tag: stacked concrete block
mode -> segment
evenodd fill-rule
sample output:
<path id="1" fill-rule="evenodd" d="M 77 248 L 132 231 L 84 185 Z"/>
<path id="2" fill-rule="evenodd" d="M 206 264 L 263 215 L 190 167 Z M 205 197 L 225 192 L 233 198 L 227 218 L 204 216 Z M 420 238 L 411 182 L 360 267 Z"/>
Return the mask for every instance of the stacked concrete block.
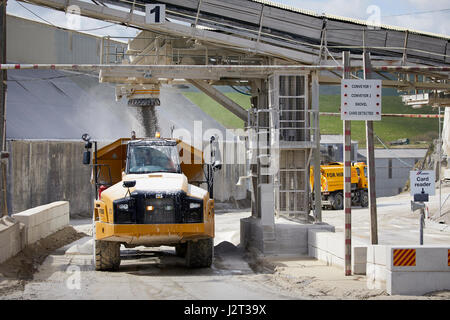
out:
<path id="1" fill-rule="evenodd" d="M 317 259 L 325 262 L 329 265 L 334 265 L 344 267 L 345 263 L 344 257 L 345 257 L 345 245 L 344 235 L 339 233 L 334 233 L 334 230 L 314 229 L 308 229 L 308 255 Z M 367 247 L 362 243 L 352 238 L 352 274 L 366 274 L 366 265 Z"/>
<path id="2" fill-rule="evenodd" d="M 25 225 L 25 243 L 28 245 L 33 243 L 63 228 L 69 224 L 69 201 L 58 201 L 52 203 L 29 209 L 13 215 L 12 216 L 15 220 L 19 221 Z"/>
<path id="3" fill-rule="evenodd" d="M 23 232 L 22 231 L 24 226 L 15 220 L 7 216 L 0 219 L 0 263 L 5 261 L 14 256 L 22 250 L 24 246 Z"/>
<path id="4" fill-rule="evenodd" d="M 410 246 L 400 245 L 396 246 L 374 245 L 368 247 L 367 256 L 367 284 L 368 288 L 385 289 L 389 295 L 422 295 L 430 292 L 444 290 L 450 290 L 450 271 L 449 254 L 450 246 L 444 247 L 440 245 L 414 246 Z M 415 250 L 414 254 L 405 254 L 396 259 L 393 250 Z"/>
<path id="5" fill-rule="evenodd" d="M 392 295 L 422 295 L 433 291 L 450 290 L 450 274 L 449 255 L 450 245 L 445 247 L 438 245 L 429 245 L 425 246 L 392 246 L 388 248 L 386 254 L 388 259 L 386 265 L 386 291 Z M 414 265 L 402 266 L 394 266 L 394 249 L 411 249 L 415 250 L 415 261 Z"/>
<path id="6" fill-rule="evenodd" d="M 241 219 L 241 244 L 246 248 L 252 247 L 257 249 L 262 253 L 266 255 L 294 255 L 309 256 L 308 244 L 309 230 L 317 230 L 334 231 L 334 227 L 326 224 L 276 223 L 272 226 L 263 225 L 261 219 L 257 219 L 253 217 Z"/>
<path id="7" fill-rule="evenodd" d="M 367 260 L 366 269 L 367 287 L 370 289 L 386 289 L 386 282 L 387 276 L 386 263 L 387 259 L 388 247 L 384 245 L 371 245 L 367 247 Z"/>

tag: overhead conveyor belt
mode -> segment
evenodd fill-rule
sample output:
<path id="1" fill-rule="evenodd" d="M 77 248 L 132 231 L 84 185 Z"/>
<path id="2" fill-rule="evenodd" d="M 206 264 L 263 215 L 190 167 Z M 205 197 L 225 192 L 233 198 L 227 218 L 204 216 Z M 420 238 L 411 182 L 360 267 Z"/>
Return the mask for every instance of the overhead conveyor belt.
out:
<path id="1" fill-rule="evenodd" d="M 450 65 L 450 37 L 383 25 L 379 27 L 368 26 L 366 22 L 358 20 L 339 17 L 331 15 L 318 15 L 311 12 L 266 1 L 254 0 L 162 0 L 155 1 L 146 0 L 106 0 L 102 2 L 120 6 L 137 11 L 143 11 L 146 3 L 166 3 L 166 16 L 171 19 L 176 19 L 248 39 L 297 50 L 317 57 L 325 43 L 328 50 L 332 53 L 339 53 L 344 50 L 349 50 L 355 54 L 361 54 L 364 47 L 369 49 L 372 54 L 372 59 L 382 58 L 406 59 L 411 63 L 427 65 Z"/>

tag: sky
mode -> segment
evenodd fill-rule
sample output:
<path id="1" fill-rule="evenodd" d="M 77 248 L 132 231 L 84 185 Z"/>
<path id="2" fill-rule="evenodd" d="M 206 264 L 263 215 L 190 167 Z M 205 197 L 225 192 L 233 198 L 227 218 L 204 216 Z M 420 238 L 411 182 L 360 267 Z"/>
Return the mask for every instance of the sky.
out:
<path id="1" fill-rule="evenodd" d="M 430 32 L 450 36 L 450 0 L 377 0 L 272 0 L 272 1 L 315 12 L 319 14 L 324 13 L 374 22 L 416 30 Z M 7 1 L 7 12 L 14 15 L 67 28 L 69 26 L 74 30 L 80 31 L 100 36 L 109 36 L 134 37 L 137 33 L 137 29 L 116 25 L 112 23 L 83 17 L 78 21 L 71 20 L 62 12 L 12 0 Z M 126 38 L 118 39 L 127 42 Z"/>

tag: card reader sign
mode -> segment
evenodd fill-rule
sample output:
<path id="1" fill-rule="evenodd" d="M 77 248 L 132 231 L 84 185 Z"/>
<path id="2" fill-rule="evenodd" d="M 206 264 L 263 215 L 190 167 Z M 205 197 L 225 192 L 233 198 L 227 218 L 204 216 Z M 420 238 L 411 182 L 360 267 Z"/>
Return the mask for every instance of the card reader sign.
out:
<path id="1" fill-rule="evenodd" d="M 355 80 L 343 79 L 341 83 L 341 120 L 368 120 L 377 121 L 381 120 L 381 108 L 382 86 L 381 80 Z"/>
<path id="2" fill-rule="evenodd" d="M 435 175 L 434 171 L 430 170 L 420 170 L 418 171 L 410 171 L 410 175 L 411 195 L 413 196 L 416 194 L 422 194 L 435 195 Z"/>

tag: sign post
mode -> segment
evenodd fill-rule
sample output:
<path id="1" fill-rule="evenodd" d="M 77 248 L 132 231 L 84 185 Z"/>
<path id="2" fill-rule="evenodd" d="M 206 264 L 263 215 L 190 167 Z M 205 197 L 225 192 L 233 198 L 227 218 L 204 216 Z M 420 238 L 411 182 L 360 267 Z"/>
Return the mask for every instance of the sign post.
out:
<path id="1" fill-rule="evenodd" d="M 342 119 L 343 121 L 343 127 L 344 139 L 343 143 L 344 147 L 343 157 L 344 163 L 344 203 L 345 225 L 345 259 L 344 263 L 345 267 L 345 276 L 351 276 L 352 272 L 351 267 L 351 121 Z M 348 81 L 350 77 L 350 52 L 343 52 L 343 58 L 344 72 L 342 82 Z M 343 99 L 341 99 L 341 105 L 344 104 Z M 344 95 L 344 91 L 341 91 L 342 95 Z"/>
<path id="2" fill-rule="evenodd" d="M 411 208 L 413 212 L 420 209 L 419 233 L 420 240 L 419 238 L 420 245 L 423 245 L 423 231 L 425 224 L 425 206 L 424 202 L 429 202 L 429 195 L 435 195 L 435 184 L 434 171 L 430 170 L 425 171 L 421 170 L 419 171 L 410 171 L 410 186 L 411 194 L 414 198 L 414 201 L 411 201 Z"/>

